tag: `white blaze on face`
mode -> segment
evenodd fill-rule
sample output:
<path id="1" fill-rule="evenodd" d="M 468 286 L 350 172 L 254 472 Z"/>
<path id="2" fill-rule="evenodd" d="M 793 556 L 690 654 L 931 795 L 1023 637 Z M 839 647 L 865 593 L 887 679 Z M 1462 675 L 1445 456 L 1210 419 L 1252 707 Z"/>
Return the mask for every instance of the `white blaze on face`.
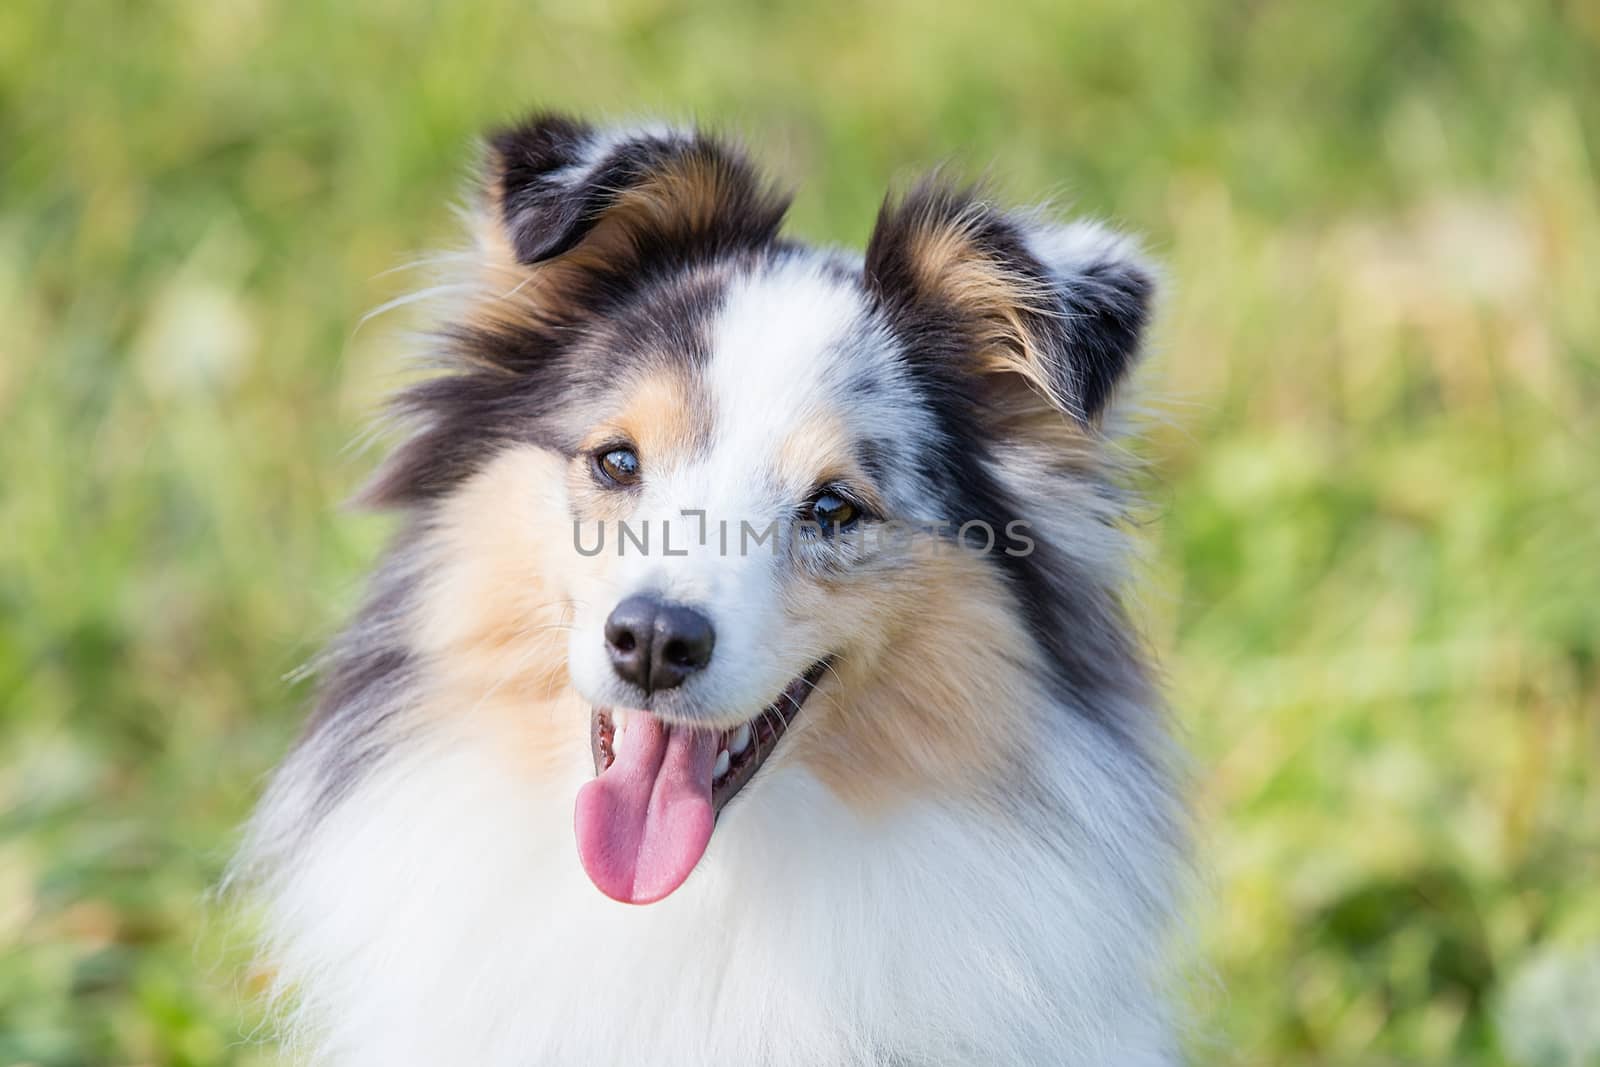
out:
<path id="1" fill-rule="evenodd" d="M 806 262 L 735 281 L 709 333 L 709 361 L 700 382 L 715 417 L 707 448 L 686 463 L 650 475 L 637 517 L 649 520 L 656 541 L 663 523 L 671 523 L 673 551 L 688 551 L 684 556 L 665 556 L 655 542 L 648 557 L 635 554 L 617 571 L 624 593 L 648 588 L 707 612 L 718 631 L 711 667 L 695 681 L 698 705 L 735 717 L 747 717 L 771 700 L 804 664 L 795 664 L 794 650 L 783 647 L 782 590 L 788 568 L 781 548 L 782 526 L 811 491 L 808 472 L 784 470 L 779 458 L 786 440 L 836 409 L 843 370 L 839 360 L 863 314 L 861 293 Z M 698 544 L 700 520 L 680 514 L 685 507 L 705 510 L 706 545 Z"/>

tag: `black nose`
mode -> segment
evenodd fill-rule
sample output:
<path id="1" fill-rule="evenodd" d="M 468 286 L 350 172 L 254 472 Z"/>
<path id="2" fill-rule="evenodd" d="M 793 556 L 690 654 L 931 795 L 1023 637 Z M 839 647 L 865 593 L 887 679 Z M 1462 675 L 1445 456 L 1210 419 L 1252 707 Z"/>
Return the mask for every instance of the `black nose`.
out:
<path id="1" fill-rule="evenodd" d="M 620 602 L 607 619 L 604 629 L 608 652 L 617 675 L 649 692 L 674 688 L 709 662 L 715 642 L 715 632 L 710 620 L 700 612 L 682 605 L 667 603 L 652 595 L 634 595 Z"/>

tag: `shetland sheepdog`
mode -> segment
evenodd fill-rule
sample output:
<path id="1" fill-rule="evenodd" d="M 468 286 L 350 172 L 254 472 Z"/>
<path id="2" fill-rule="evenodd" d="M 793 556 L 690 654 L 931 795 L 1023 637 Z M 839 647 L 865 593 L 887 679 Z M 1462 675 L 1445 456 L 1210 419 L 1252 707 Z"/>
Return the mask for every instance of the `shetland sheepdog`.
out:
<path id="1" fill-rule="evenodd" d="M 730 1065 L 1173 1064 L 1180 1054 L 1169 944 L 1186 861 L 1186 823 L 1166 716 L 1121 589 L 1129 547 L 1120 389 L 1139 354 L 1155 277 L 1131 241 L 1098 224 L 997 207 L 982 190 L 931 178 L 884 202 L 864 254 L 807 246 L 782 232 L 788 201 L 733 144 L 692 128 L 605 128 L 546 113 L 488 137 L 467 251 L 430 344 L 436 370 L 397 398 L 403 434 L 362 495 L 401 519 L 357 616 L 324 656 L 319 703 L 252 820 L 237 871 L 260 903 L 267 965 L 283 998 L 286 1043 L 308 1062 L 344 1065 Z"/>

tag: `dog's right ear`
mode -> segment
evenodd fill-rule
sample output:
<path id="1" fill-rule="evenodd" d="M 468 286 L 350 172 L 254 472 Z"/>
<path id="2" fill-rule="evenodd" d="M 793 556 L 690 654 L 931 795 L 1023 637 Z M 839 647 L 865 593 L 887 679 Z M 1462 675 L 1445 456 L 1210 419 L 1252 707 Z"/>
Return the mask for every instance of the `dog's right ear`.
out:
<path id="1" fill-rule="evenodd" d="M 540 114 L 490 136 L 486 191 L 510 256 L 523 268 L 556 263 L 618 279 L 639 275 L 659 265 L 678 265 L 728 252 L 760 247 L 774 241 L 790 200 L 766 184 L 749 161 L 732 146 L 696 130 L 656 127 L 605 131 L 559 115 Z"/>

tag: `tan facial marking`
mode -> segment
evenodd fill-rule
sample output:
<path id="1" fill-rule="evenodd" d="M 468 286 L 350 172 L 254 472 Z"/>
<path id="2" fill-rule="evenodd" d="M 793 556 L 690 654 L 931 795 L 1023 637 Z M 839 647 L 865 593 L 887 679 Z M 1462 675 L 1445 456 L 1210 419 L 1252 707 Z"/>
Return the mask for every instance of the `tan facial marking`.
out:
<path id="1" fill-rule="evenodd" d="M 954 548 L 929 544 L 920 548 L 914 565 L 853 589 L 849 596 L 869 603 L 879 630 L 874 648 L 840 660 L 828 690 L 807 704 L 802 716 L 815 719 L 791 734 L 796 756 L 849 804 L 872 812 L 928 790 L 975 791 L 1016 764 L 1031 712 L 1040 705 L 1030 668 L 1035 654 L 1000 580 L 983 561 Z"/>
<path id="2" fill-rule="evenodd" d="M 497 741 L 526 765 L 545 771 L 587 746 L 587 734 L 570 689 L 566 651 L 570 606 L 566 592 L 557 585 L 559 552 L 568 548 L 570 525 L 561 487 L 565 466 L 560 456 L 526 446 L 504 451 L 458 489 L 442 506 L 427 548 L 432 562 L 415 612 L 415 647 L 434 667 L 425 711 L 429 716 L 497 735 Z"/>
<path id="3" fill-rule="evenodd" d="M 599 450 L 621 443 L 636 448 L 644 480 L 691 459 L 707 447 L 712 436 L 714 413 L 709 395 L 695 381 L 692 372 L 680 366 L 657 368 L 620 387 L 620 408 L 588 431 L 565 474 L 567 490 L 576 510 L 585 520 L 611 522 L 625 519 L 635 507 L 635 496 L 598 485 L 591 471 L 591 456 Z"/>
<path id="4" fill-rule="evenodd" d="M 624 386 L 622 392 L 622 409 L 585 436 L 585 447 L 595 448 L 617 439 L 629 441 L 638 447 L 642 458 L 656 464 L 674 464 L 702 449 L 710 442 L 713 428 L 713 413 L 709 394 L 697 385 L 689 369 L 679 366 L 651 371 Z"/>
<path id="5" fill-rule="evenodd" d="M 856 456 L 855 438 L 842 418 L 831 412 L 824 412 L 807 418 L 804 423 L 786 436 L 780 446 L 776 458 L 776 472 L 782 484 L 802 489 L 837 482 L 849 485 L 864 497 L 862 502 L 880 512 L 883 504 L 871 479 L 861 467 Z"/>

